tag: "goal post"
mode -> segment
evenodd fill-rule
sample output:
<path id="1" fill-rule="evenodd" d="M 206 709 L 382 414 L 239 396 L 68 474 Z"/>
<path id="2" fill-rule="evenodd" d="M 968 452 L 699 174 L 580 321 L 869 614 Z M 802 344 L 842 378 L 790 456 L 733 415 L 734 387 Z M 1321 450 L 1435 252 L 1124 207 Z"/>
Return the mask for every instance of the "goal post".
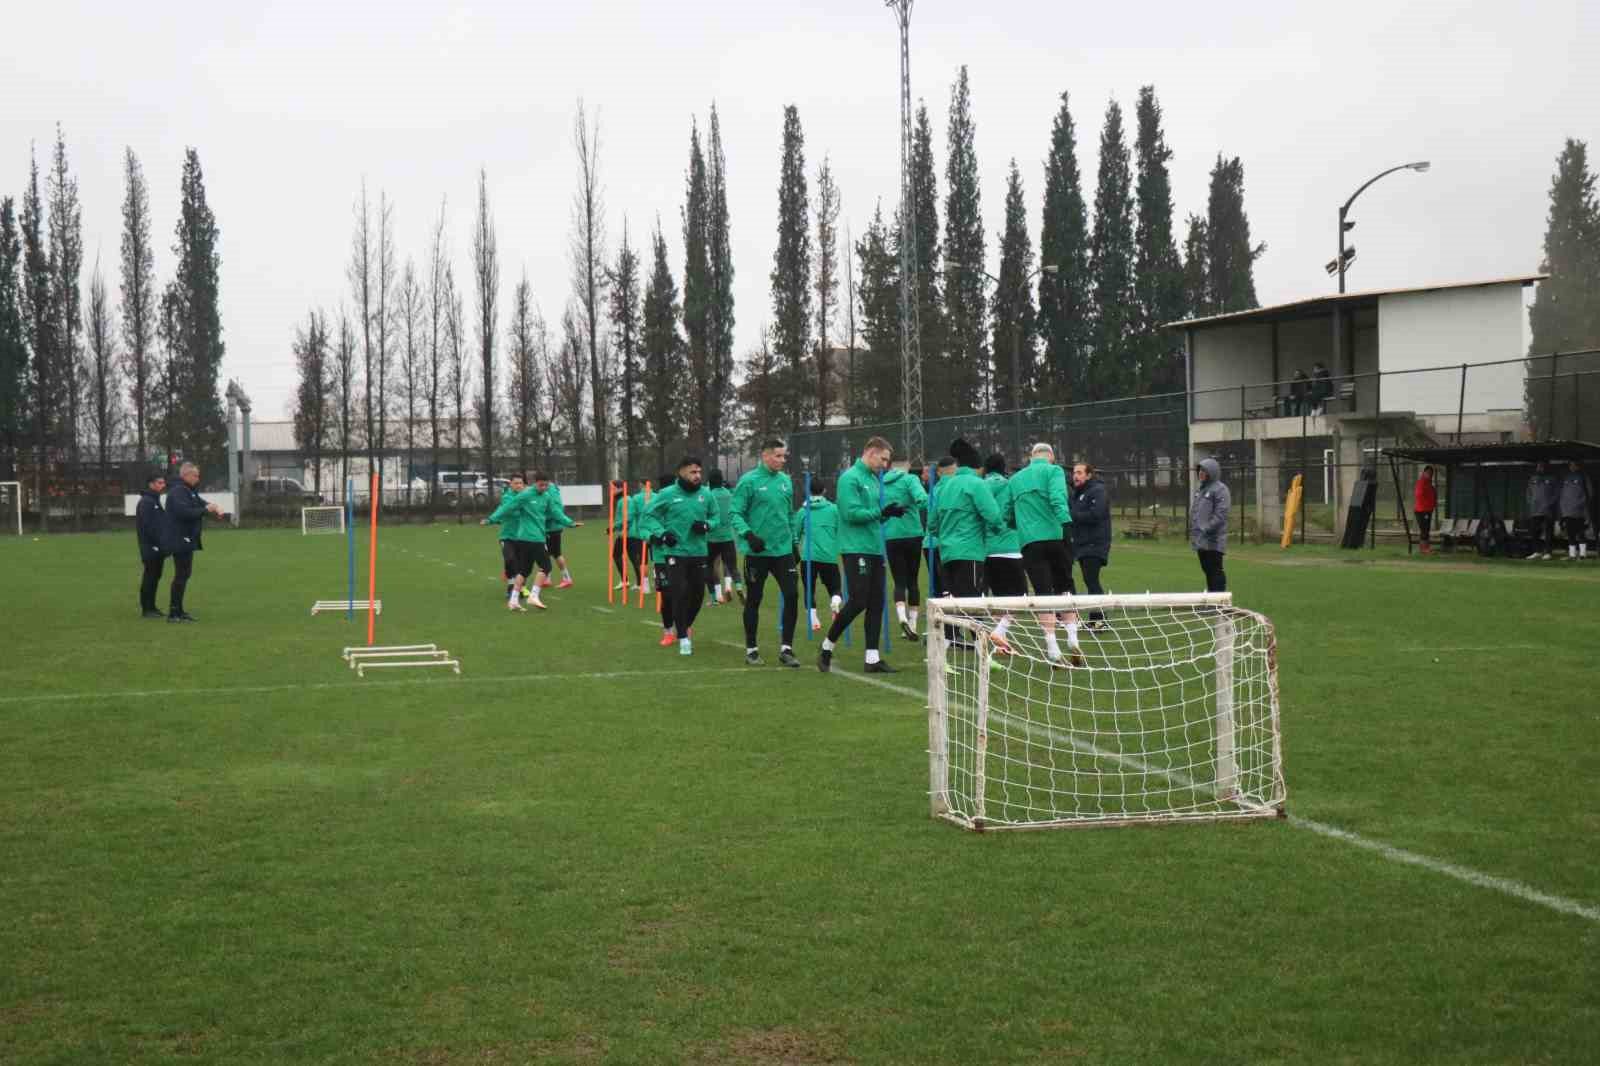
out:
<path id="1" fill-rule="evenodd" d="M 1234 606 L 1230 593 L 941 599 L 928 600 L 928 683 L 930 811 L 934 817 L 976 830 L 1145 824 L 1183 821 L 1283 817 L 1287 798 L 1282 769 L 1275 633 L 1269 618 Z"/>
<path id="2" fill-rule="evenodd" d="M 307 506 L 301 508 L 302 518 L 302 535 L 323 534 L 344 534 L 346 530 L 346 508 L 342 506 Z"/>
<path id="3" fill-rule="evenodd" d="M 22 487 L 20 481 L 0 481 L 0 529 L 7 533 L 14 533 L 19 537 L 23 535 L 22 516 Z"/>

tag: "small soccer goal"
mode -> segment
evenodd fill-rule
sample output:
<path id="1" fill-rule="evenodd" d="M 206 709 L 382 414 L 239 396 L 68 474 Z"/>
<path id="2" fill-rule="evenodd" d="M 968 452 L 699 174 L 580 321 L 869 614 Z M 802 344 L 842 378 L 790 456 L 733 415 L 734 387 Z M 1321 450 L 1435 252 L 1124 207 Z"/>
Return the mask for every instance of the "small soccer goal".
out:
<path id="1" fill-rule="evenodd" d="M 1283 816 L 1286 797 L 1281 760 L 1275 634 L 1268 618 L 1233 606 L 1229 593 L 992 599 L 931 599 L 928 614 L 930 800 L 933 816 L 978 830 L 1137 824 Z M 1051 636 L 1062 655 L 1052 655 Z"/>
<path id="2" fill-rule="evenodd" d="M 0 481 L 0 532 L 7 534 L 14 533 L 19 537 L 23 534 L 22 519 L 22 498 L 21 483 L 17 481 Z"/>
<path id="3" fill-rule="evenodd" d="M 310 506 L 302 508 L 302 535 L 323 534 L 342 534 L 346 532 L 346 512 L 343 506 Z"/>

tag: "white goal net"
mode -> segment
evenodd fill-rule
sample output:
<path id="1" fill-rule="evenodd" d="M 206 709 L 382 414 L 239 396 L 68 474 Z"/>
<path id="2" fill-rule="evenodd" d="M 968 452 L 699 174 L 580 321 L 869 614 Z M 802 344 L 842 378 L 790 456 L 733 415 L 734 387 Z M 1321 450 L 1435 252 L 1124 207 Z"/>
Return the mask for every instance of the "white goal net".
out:
<path id="1" fill-rule="evenodd" d="M 346 531 L 346 522 L 345 509 L 341 506 L 313 506 L 302 508 L 302 535 L 335 533 L 340 535 Z"/>
<path id="2" fill-rule="evenodd" d="M 22 520 L 22 503 L 21 484 L 17 481 L 0 481 L 0 534 L 15 534 L 20 537 L 23 533 Z"/>
<path id="3" fill-rule="evenodd" d="M 933 816 L 973 829 L 1033 828 L 1283 816 L 1286 794 L 1281 765 L 1275 635 L 1267 617 L 1234 607 L 1229 593 L 1126 596 L 929 600 L 928 622 L 930 796 Z"/>

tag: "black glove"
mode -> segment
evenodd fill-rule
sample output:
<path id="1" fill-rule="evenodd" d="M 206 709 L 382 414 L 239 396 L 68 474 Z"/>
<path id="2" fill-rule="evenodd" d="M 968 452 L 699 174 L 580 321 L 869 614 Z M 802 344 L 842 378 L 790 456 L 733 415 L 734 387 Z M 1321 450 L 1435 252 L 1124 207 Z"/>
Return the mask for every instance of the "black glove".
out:
<path id="1" fill-rule="evenodd" d="M 662 535 L 661 540 L 668 547 L 675 547 L 679 542 L 679 538 L 674 532 L 668 531 Z"/>
<path id="2" fill-rule="evenodd" d="M 691 532 L 696 535 L 703 535 L 708 533 L 710 527 L 704 520 L 696 520 L 691 525 Z"/>
<path id="3" fill-rule="evenodd" d="M 746 534 L 746 541 L 750 550 L 757 553 L 763 552 L 766 546 L 764 540 L 753 532 Z"/>
<path id="4" fill-rule="evenodd" d="M 1069 523 L 1064 523 L 1061 528 L 1062 530 L 1062 540 L 1068 542 L 1072 541 L 1071 524 Z"/>
<path id="5" fill-rule="evenodd" d="M 661 535 L 657 534 L 655 535 L 651 535 L 647 540 L 648 545 L 652 547 L 658 547 L 662 541 Z"/>
<path id="6" fill-rule="evenodd" d="M 881 519 L 886 520 L 898 518 L 906 514 L 908 509 L 905 505 L 898 503 L 893 503 L 884 507 L 881 513 Z"/>

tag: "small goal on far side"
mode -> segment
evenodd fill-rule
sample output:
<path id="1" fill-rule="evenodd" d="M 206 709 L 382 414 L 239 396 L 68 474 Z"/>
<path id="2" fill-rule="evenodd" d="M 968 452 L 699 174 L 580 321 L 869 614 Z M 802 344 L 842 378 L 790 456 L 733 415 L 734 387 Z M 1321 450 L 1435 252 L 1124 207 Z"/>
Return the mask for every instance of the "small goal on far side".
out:
<path id="1" fill-rule="evenodd" d="M 341 506 L 308 506 L 301 509 L 303 535 L 322 534 L 344 534 L 346 530 L 346 515 L 345 508 Z"/>

